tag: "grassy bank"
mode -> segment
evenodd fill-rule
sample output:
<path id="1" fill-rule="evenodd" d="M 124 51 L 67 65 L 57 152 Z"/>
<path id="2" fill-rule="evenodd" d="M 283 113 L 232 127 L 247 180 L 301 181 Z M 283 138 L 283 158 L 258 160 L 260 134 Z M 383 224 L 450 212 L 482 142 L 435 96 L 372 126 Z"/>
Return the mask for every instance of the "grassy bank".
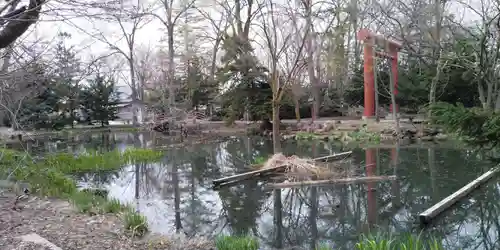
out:
<path id="1" fill-rule="evenodd" d="M 444 246 L 436 239 L 432 238 L 430 239 L 426 239 L 422 238 L 422 235 L 403 235 L 399 237 L 395 237 L 390 235 L 382 234 L 384 235 L 370 236 L 364 236 L 356 246 L 356 250 L 398 250 L 402 249 L 423 250 L 445 250 Z"/>
<path id="2" fill-rule="evenodd" d="M 58 131 L 54 130 L 43 130 L 31 131 L 30 133 L 37 136 L 52 135 L 68 135 L 82 133 L 87 133 L 110 132 L 135 132 L 146 131 L 146 128 L 142 127 L 135 127 L 131 125 L 111 125 L 106 127 L 96 126 L 78 126 L 73 128 L 67 127 L 63 129 Z"/>
<path id="3" fill-rule="evenodd" d="M 445 249 L 443 245 L 435 239 L 426 240 L 421 237 L 421 235 L 404 235 L 400 237 L 396 237 L 388 235 L 379 235 L 375 236 L 363 236 L 355 246 L 355 250 L 401 250 L 405 249 L 418 250 L 443 250 Z M 216 240 L 216 246 L 218 250 L 259 250 L 259 245 L 258 240 L 249 236 L 219 236 Z M 327 244 L 321 244 L 316 246 L 315 250 L 324 250 L 337 249 L 333 246 Z"/>
<path id="4" fill-rule="evenodd" d="M 379 143 L 385 139 L 380 133 L 372 132 L 365 130 L 359 130 L 361 131 L 338 132 L 333 132 L 326 134 L 319 134 L 307 132 L 297 132 L 295 135 L 295 139 L 300 141 L 303 140 L 316 140 L 335 141 L 346 142 L 344 143 L 353 142 L 360 142 Z"/>
<path id="5" fill-rule="evenodd" d="M 66 199 L 73 203 L 80 212 L 92 214 L 111 213 L 120 214 L 124 220 L 124 224 L 127 230 L 135 235 L 143 235 L 148 229 L 146 219 L 132 210 L 128 205 L 122 204 L 118 200 L 108 199 L 106 193 L 86 190 L 77 190 L 76 182 L 68 176 L 78 172 L 93 172 L 111 170 L 117 169 L 127 164 L 156 162 L 164 155 L 163 152 L 146 149 L 129 149 L 123 152 L 113 151 L 102 153 L 93 152 L 78 156 L 70 154 L 64 153 L 49 155 L 42 159 L 36 159 L 25 153 L 11 150 L 4 149 L 0 151 L 0 168 L 3 172 L 3 177 L 10 173 L 17 182 L 24 182 L 29 184 L 33 193 L 46 196 Z"/>
<path id="6" fill-rule="evenodd" d="M 219 250 L 257 250 L 259 249 L 259 245 L 258 240 L 252 237 L 248 236 L 218 236 L 215 241 L 216 249 Z"/>

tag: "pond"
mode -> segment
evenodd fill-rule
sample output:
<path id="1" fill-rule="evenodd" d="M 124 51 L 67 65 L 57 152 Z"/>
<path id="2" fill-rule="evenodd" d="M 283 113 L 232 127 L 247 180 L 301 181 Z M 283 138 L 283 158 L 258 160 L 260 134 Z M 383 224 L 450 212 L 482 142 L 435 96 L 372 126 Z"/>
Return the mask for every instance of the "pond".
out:
<path id="1" fill-rule="evenodd" d="M 154 232 L 168 234 L 179 232 L 191 236 L 212 236 L 222 234 L 249 234 L 257 237 L 265 248 L 299 247 L 312 250 L 318 244 L 327 244 L 335 249 L 353 249 L 361 234 L 365 234 L 372 230 L 394 234 L 420 231 L 420 227 L 415 221 L 416 215 L 455 191 L 493 166 L 481 152 L 457 148 L 452 145 L 425 144 L 396 149 L 387 146 L 382 148 L 355 149 L 348 165 L 348 170 L 363 175 L 397 175 L 397 181 L 385 181 L 374 184 L 356 184 L 274 190 L 265 190 L 261 182 L 249 181 L 227 188 L 212 190 L 211 180 L 249 170 L 249 164 L 258 158 L 269 156 L 272 152 L 272 142 L 263 138 L 235 137 L 222 142 L 202 144 L 167 150 L 163 160 L 155 164 L 129 165 L 119 170 L 103 173 L 86 173 L 75 176 L 81 185 L 108 189 L 110 196 L 131 204 L 148 218 L 150 229 Z M 445 214 L 424 231 L 443 241 L 447 249 L 499 249 L 500 215 L 500 195 L 498 182 L 495 178 Z M 170 142 L 166 139 L 152 138 L 149 134 L 115 133 L 80 135 L 71 139 L 41 140 L 29 147 L 33 152 L 79 151 L 100 149 L 105 150 L 138 146 L 147 147 Z M 340 145 L 323 142 L 288 142 L 283 144 L 283 152 L 312 158 L 347 150 Z"/>

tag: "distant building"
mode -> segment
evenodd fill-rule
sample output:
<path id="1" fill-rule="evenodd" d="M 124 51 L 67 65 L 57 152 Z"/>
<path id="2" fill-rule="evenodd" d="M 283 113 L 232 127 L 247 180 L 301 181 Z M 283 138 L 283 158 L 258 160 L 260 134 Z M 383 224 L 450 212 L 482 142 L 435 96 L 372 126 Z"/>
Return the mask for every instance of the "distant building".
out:
<path id="1" fill-rule="evenodd" d="M 135 103 L 131 101 L 124 101 L 117 105 L 118 107 L 118 111 L 117 115 L 118 117 L 116 120 L 122 121 L 128 124 L 132 124 L 133 120 L 133 114 L 134 109 L 136 110 L 139 124 L 142 124 L 144 120 L 145 116 L 144 117 L 143 111 L 146 112 L 146 106 L 140 101 L 136 101 Z"/>

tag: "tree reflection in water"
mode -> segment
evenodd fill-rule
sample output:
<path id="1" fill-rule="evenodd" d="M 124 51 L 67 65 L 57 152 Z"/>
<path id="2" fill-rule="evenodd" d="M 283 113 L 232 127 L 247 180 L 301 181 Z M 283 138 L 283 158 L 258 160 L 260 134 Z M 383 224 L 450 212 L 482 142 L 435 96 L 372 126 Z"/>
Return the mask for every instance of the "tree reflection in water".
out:
<path id="1" fill-rule="evenodd" d="M 352 158 L 344 167 L 348 175 L 398 175 L 398 180 L 370 184 L 356 184 L 264 191 L 261 183 L 253 180 L 229 188 L 216 191 L 211 189 L 211 179 L 249 170 L 248 165 L 258 157 L 267 157 L 272 151 L 272 142 L 261 138 L 235 138 L 222 143 L 192 145 L 167 151 L 164 160 L 156 164 L 128 166 L 116 171 L 105 173 L 87 173 L 76 176 L 78 180 L 104 186 L 110 190 L 110 195 L 135 205 L 147 216 L 153 231 L 164 233 L 179 231 L 189 236 L 228 234 L 248 234 L 256 236 L 266 246 L 280 247 L 299 246 L 310 249 L 326 242 L 338 249 L 353 249 L 361 233 L 379 231 L 393 234 L 413 232 L 418 233 L 420 229 L 415 222 L 416 215 L 455 191 L 493 165 L 481 152 L 435 145 L 407 148 L 355 149 Z M 424 236 L 435 236 L 442 240 L 448 249 L 499 249 L 499 184 L 495 179 L 449 211 L 431 227 L 424 232 Z M 105 137 L 101 135 L 61 141 L 57 146 L 68 150 L 79 151 L 78 146 L 87 148 L 109 150 L 123 145 L 132 146 L 138 141 L 134 134 L 115 134 Z M 310 142 L 290 143 L 283 143 L 283 153 L 309 157 L 325 155 L 346 150 L 339 145 L 323 142 Z M 142 147 L 155 143 L 166 143 L 145 134 L 141 143 Z"/>

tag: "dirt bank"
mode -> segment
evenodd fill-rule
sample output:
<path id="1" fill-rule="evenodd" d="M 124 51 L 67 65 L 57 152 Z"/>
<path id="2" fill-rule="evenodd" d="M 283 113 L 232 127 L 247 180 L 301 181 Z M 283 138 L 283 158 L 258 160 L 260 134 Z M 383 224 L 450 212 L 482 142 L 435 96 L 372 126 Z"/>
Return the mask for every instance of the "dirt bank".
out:
<path id="1" fill-rule="evenodd" d="M 76 249 L 80 250 L 85 249 L 118 249 L 122 250 L 133 249 L 167 249 L 171 250 L 182 249 L 198 249 L 202 250 L 213 249 L 212 242 L 204 239 L 187 239 L 180 236 L 166 237 L 149 235 L 141 239 L 134 239 L 125 232 L 119 215 L 108 214 L 91 216 L 75 212 L 71 204 L 62 200 L 42 198 L 32 196 L 23 201 L 14 209 L 15 194 L 0 191 L 0 249 L 54 249 L 32 243 L 26 242 L 18 237 L 35 233 L 46 239 L 58 247 L 65 250 Z"/>

